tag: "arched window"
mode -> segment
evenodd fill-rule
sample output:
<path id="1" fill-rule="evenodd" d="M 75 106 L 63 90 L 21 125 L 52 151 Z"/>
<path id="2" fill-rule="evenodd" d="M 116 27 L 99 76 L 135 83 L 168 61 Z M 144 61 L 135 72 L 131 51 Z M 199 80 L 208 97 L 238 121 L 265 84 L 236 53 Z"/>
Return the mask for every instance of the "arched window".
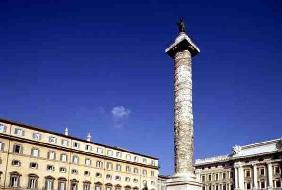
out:
<path id="1" fill-rule="evenodd" d="M 58 190 L 66 190 L 66 183 L 67 179 L 63 177 L 59 177 L 61 178 L 58 178 Z"/>
<path id="2" fill-rule="evenodd" d="M 37 189 L 38 187 L 38 177 L 39 179 L 38 175 L 34 174 L 29 174 L 28 177 L 29 177 L 28 180 L 28 189 Z"/>
<path id="3" fill-rule="evenodd" d="M 115 184 L 115 190 L 121 190 L 121 185 L 117 184 L 116 186 Z"/>
<path id="4" fill-rule="evenodd" d="M 112 184 L 111 183 L 107 183 L 106 185 L 105 183 L 106 190 L 112 190 Z"/>
<path id="5" fill-rule="evenodd" d="M 51 176 L 46 176 L 45 179 L 45 190 L 53 190 L 54 188 L 54 182 L 55 178 Z"/>
<path id="6" fill-rule="evenodd" d="M 78 181 L 76 179 L 72 179 L 74 180 L 71 180 L 71 183 L 70 190 L 78 190 Z"/>
<path id="7" fill-rule="evenodd" d="M 84 181 L 83 184 L 83 190 L 90 190 L 90 188 L 91 182 L 89 181 Z"/>
<path id="8" fill-rule="evenodd" d="M 125 189 L 126 190 L 131 190 L 131 186 L 128 185 L 124 187 Z"/>
<path id="9" fill-rule="evenodd" d="M 21 175 L 17 172 L 11 172 L 10 175 L 10 185 L 8 186 L 16 188 L 14 187 L 20 187 L 20 177 Z"/>
<path id="10" fill-rule="evenodd" d="M 101 182 L 97 182 L 96 184 L 95 182 L 95 190 L 102 190 L 102 183 Z"/>

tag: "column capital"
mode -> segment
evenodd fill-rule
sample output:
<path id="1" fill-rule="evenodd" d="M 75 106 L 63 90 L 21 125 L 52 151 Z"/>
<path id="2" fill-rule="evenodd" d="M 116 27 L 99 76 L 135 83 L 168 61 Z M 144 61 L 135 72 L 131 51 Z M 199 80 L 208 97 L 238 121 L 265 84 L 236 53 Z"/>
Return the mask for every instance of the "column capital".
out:
<path id="1" fill-rule="evenodd" d="M 188 50 L 191 54 L 192 57 L 196 55 L 200 52 L 200 50 L 192 41 L 185 32 L 181 32 L 177 37 L 173 43 L 167 48 L 166 48 L 165 52 L 171 57 L 174 58 L 174 57 L 176 53 L 184 50 Z"/>

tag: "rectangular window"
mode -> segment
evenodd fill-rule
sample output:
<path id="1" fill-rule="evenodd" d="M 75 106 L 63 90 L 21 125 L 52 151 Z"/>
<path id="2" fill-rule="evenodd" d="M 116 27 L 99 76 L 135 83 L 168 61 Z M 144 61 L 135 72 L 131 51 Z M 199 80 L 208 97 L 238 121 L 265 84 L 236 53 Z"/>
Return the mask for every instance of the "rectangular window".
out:
<path id="1" fill-rule="evenodd" d="M 103 154 L 103 149 L 99 147 L 97 147 L 97 153 L 99 154 Z"/>
<path id="2" fill-rule="evenodd" d="M 53 160 L 55 160 L 55 152 L 53 151 L 49 151 L 48 154 L 48 159 Z"/>
<path id="3" fill-rule="evenodd" d="M 39 149 L 35 148 L 32 148 L 31 153 L 32 156 L 34 157 L 38 157 L 39 155 Z"/>
<path id="4" fill-rule="evenodd" d="M 62 173 L 66 173 L 67 169 L 64 167 L 60 167 L 59 171 Z"/>
<path id="5" fill-rule="evenodd" d="M 121 158 L 122 156 L 121 157 L 121 152 L 116 152 L 116 156 L 117 158 Z"/>
<path id="6" fill-rule="evenodd" d="M 261 168 L 260 171 L 260 175 L 263 176 L 265 175 L 264 168 Z"/>
<path id="7" fill-rule="evenodd" d="M 12 175 L 10 179 L 10 186 L 16 188 L 14 187 L 19 187 L 19 178 L 21 178 L 17 175 Z"/>
<path id="8" fill-rule="evenodd" d="M 18 168 L 21 164 L 22 163 L 18 160 L 12 160 L 12 165 L 14 166 L 18 166 Z"/>
<path id="9" fill-rule="evenodd" d="M 68 140 L 62 139 L 61 141 L 61 145 L 64 146 L 68 146 L 69 143 Z"/>
<path id="10" fill-rule="evenodd" d="M 33 133 L 33 139 L 36 140 L 41 140 L 41 134 L 37 133 Z"/>
<path id="11" fill-rule="evenodd" d="M 265 188 L 265 182 L 263 181 L 261 181 L 260 185 L 262 190 L 263 189 Z"/>
<path id="12" fill-rule="evenodd" d="M 46 179 L 45 185 L 45 189 L 48 190 L 53 190 L 54 182 L 54 180 L 52 179 Z"/>
<path id="13" fill-rule="evenodd" d="M 62 162 L 67 162 L 67 155 L 65 154 L 61 154 L 61 158 L 60 158 Z"/>
<path id="14" fill-rule="evenodd" d="M 274 169 L 274 174 L 276 175 L 280 174 L 280 170 L 279 166 L 275 166 Z"/>
<path id="15" fill-rule="evenodd" d="M 113 151 L 112 150 L 108 150 L 107 153 L 108 156 L 112 156 L 113 155 Z"/>
<path id="16" fill-rule="evenodd" d="M 249 181 L 247 184 L 246 182 L 246 189 L 251 189 L 251 185 Z"/>
<path id="17" fill-rule="evenodd" d="M 81 146 L 80 145 L 78 142 L 73 142 L 73 147 L 77 149 Z"/>
<path id="18" fill-rule="evenodd" d="M 56 168 L 52 165 L 47 165 L 47 170 L 50 171 L 54 171 L 55 169 Z"/>
<path id="19" fill-rule="evenodd" d="M 38 164 L 34 162 L 31 162 L 30 164 L 30 168 L 33 169 L 37 169 L 38 168 Z"/>
<path id="20" fill-rule="evenodd" d="M 72 182 L 71 185 L 71 190 L 77 190 L 77 186 L 78 186 L 76 182 Z"/>
<path id="21" fill-rule="evenodd" d="M 22 152 L 22 146 L 17 144 L 15 144 L 13 148 L 13 152 L 16 153 L 21 154 Z"/>
<path id="22" fill-rule="evenodd" d="M 84 171 L 84 175 L 87 176 L 91 175 L 90 174 L 90 172 L 88 171 Z"/>
<path id="23" fill-rule="evenodd" d="M 143 176 L 147 176 L 147 170 L 143 170 L 142 172 Z"/>
<path id="24" fill-rule="evenodd" d="M 15 128 L 14 134 L 18 136 L 24 136 L 24 130 L 23 130 L 19 128 Z"/>
<path id="25" fill-rule="evenodd" d="M 0 151 L 4 151 L 4 143 L 0 142 Z"/>
<path id="26" fill-rule="evenodd" d="M 146 164 L 147 163 L 147 159 L 145 158 L 143 158 L 143 163 Z"/>
<path id="27" fill-rule="evenodd" d="M 92 151 L 92 146 L 90 145 L 86 145 L 85 147 L 86 151 Z"/>
<path id="28" fill-rule="evenodd" d="M 28 189 L 37 189 L 38 178 L 36 177 L 29 177 L 28 185 Z"/>
<path id="29" fill-rule="evenodd" d="M 246 170 L 245 173 L 245 177 L 250 177 L 250 170 Z"/>
<path id="30" fill-rule="evenodd" d="M 91 160 L 89 159 L 85 159 L 85 165 L 87 166 L 91 166 Z"/>
<path id="31" fill-rule="evenodd" d="M 73 160 L 72 160 L 74 164 L 78 164 L 79 162 L 79 157 L 77 156 L 73 156 Z"/>
<path id="32" fill-rule="evenodd" d="M 62 190 L 66 190 L 66 182 L 64 181 L 59 181 L 59 188 L 57 189 Z"/>
<path id="33" fill-rule="evenodd" d="M 281 181 L 279 180 L 277 180 L 275 186 L 276 184 L 276 188 L 280 188 L 281 186 Z"/>
<path id="34" fill-rule="evenodd" d="M 90 190 L 90 183 L 84 183 L 83 186 L 83 190 Z"/>
<path id="35" fill-rule="evenodd" d="M 49 138 L 49 142 L 52 143 L 56 143 L 57 141 L 56 137 L 50 136 Z"/>
<path id="36" fill-rule="evenodd" d="M 6 132 L 6 126 L 5 126 L 2 124 L 0 124 L 0 132 L 2 133 Z"/>

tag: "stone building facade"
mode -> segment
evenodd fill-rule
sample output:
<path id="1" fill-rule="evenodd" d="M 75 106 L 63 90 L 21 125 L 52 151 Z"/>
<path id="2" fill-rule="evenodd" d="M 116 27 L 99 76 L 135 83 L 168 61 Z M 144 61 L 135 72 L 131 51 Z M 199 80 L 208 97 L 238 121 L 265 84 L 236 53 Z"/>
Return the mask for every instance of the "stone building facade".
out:
<path id="1" fill-rule="evenodd" d="M 56 133 L 43 129 L 24 124 L 3 119 L 0 119 L 0 189 L 25 189 L 60 190 L 135 190 L 144 189 L 153 190 L 157 189 L 157 183 L 159 171 L 158 164 L 158 159 L 154 157 L 133 152 L 120 148 L 91 142 L 89 135 L 86 140 L 79 139 L 68 135 L 68 130 L 63 134 Z"/>
<path id="2" fill-rule="evenodd" d="M 247 190 L 251 189 L 256 190 L 260 189 L 263 190 L 281 190 L 282 179 L 282 175 L 281 171 L 282 167 L 282 138 L 268 141 L 241 146 L 234 146 L 231 154 L 227 155 L 203 159 L 199 159 L 195 161 L 196 172 L 200 177 L 204 185 L 203 190 Z"/>

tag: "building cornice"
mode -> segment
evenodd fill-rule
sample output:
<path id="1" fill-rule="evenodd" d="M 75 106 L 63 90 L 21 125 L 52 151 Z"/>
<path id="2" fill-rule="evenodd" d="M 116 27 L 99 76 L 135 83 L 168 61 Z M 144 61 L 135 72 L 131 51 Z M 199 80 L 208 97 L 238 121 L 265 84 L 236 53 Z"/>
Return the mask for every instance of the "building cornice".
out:
<path id="1" fill-rule="evenodd" d="M 7 124 L 16 125 L 33 130 L 39 131 L 41 132 L 48 133 L 62 137 L 69 139 L 70 139 L 86 143 L 95 145 L 100 146 L 111 149 L 125 152 L 141 156 L 157 160 L 159 160 L 160 159 L 152 156 L 139 153 L 131 151 L 118 147 L 107 145 L 99 143 L 90 142 L 86 140 L 81 139 L 76 137 L 70 136 L 55 132 L 31 125 L 30 125 L 23 123 L 15 121 L 14 121 L 7 119 L 0 118 L 0 122 L 7 123 Z"/>

